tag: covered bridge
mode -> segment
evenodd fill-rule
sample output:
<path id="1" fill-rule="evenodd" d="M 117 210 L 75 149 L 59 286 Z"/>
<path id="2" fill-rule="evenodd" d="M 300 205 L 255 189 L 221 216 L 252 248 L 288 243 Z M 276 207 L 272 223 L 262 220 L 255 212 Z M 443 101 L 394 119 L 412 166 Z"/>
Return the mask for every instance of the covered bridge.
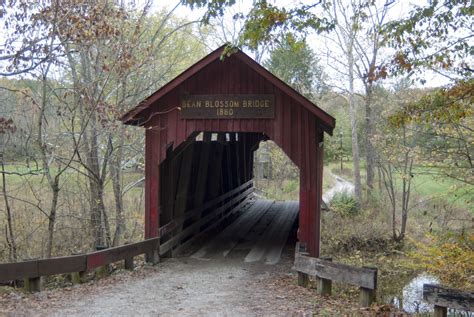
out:
<path id="1" fill-rule="evenodd" d="M 146 131 L 145 190 L 145 238 L 161 236 L 160 255 L 185 242 L 187 238 L 219 220 L 218 215 L 240 204 L 251 191 L 253 174 L 253 154 L 261 140 L 273 140 L 300 169 L 299 217 L 298 240 L 312 256 L 319 256 L 320 238 L 320 209 L 322 197 L 323 153 L 324 132 L 331 134 L 335 125 L 335 119 L 272 74 L 240 50 L 233 50 L 229 55 L 222 46 L 205 57 L 122 116 L 122 120 L 125 124 L 145 127 Z"/>

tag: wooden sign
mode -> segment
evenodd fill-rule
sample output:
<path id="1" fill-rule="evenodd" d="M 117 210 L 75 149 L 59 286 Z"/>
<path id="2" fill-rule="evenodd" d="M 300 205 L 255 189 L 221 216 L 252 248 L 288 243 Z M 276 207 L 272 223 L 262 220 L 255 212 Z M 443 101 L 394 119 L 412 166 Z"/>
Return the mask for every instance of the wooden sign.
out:
<path id="1" fill-rule="evenodd" d="M 188 95 L 181 98 L 180 112 L 182 119 L 273 119 L 275 116 L 274 95 Z"/>

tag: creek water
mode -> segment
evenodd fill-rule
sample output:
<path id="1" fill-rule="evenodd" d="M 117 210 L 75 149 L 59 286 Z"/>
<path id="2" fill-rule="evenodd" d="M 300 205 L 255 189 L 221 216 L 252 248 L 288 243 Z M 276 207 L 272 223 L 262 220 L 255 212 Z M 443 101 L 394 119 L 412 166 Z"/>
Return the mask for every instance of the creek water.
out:
<path id="1" fill-rule="evenodd" d="M 423 284 L 439 284 L 439 280 L 437 278 L 426 273 L 422 273 L 412 279 L 398 292 L 399 294 L 390 298 L 384 298 L 385 301 L 394 305 L 408 313 L 420 316 L 431 316 L 434 310 L 433 306 L 423 300 Z M 472 312 L 459 311 L 452 309 L 448 309 L 448 316 L 455 317 L 474 317 L 474 313 Z"/>
<path id="2" fill-rule="evenodd" d="M 399 295 L 390 299 L 391 303 L 409 313 L 428 313 L 433 311 L 433 307 L 427 303 L 423 299 L 423 284 L 438 284 L 439 280 L 435 277 L 424 273 L 417 276 L 412 279 L 405 285 L 403 287 Z"/>

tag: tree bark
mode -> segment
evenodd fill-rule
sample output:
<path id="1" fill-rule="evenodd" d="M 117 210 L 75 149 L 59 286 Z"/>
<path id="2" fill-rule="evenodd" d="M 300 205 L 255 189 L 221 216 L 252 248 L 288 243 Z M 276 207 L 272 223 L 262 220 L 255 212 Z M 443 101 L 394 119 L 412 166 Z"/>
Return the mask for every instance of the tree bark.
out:
<path id="1" fill-rule="evenodd" d="M 351 34 L 349 40 L 347 49 L 348 69 L 349 91 L 349 111 L 351 126 L 352 152 L 353 161 L 354 177 L 354 192 L 356 201 L 360 204 L 362 200 L 361 188 L 360 167 L 360 160 L 358 140 L 357 130 L 356 107 L 354 92 L 354 36 L 356 35 Z"/>
<path id="2" fill-rule="evenodd" d="M 87 145 L 86 154 L 87 156 L 86 161 L 88 172 L 90 196 L 90 208 L 91 226 L 94 243 L 93 247 L 100 246 L 106 246 L 105 231 L 105 227 L 103 221 L 105 207 L 103 199 L 103 183 L 100 170 L 99 161 L 99 155 L 98 140 L 96 124 L 97 124 L 95 111 L 91 110 L 91 119 L 89 122 L 90 128 Z"/>
<path id="3" fill-rule="evenodd" d="M 115 226 L 116 224 L 113 240 L 113 246 L 117 246 L 121 244 L 121 239 L 123 234 L 125 230 L 125 224 L 123 212 L 122 182 L 122 173 L 121 164 L 123 157 L 123 150 L 125 133 L 125 129 L 122 125 L 119 129 L 119 142 L 113 158 L 110 163 L 110 171 L 114 195 L 116 216 L 115 221 Z"/>
<path id="4" fill-rule="evenodd" d="M 0 162 L 2 170 L 2 193 L 4 198 L 6 214 L 7 218 L 7 223 L 6 238 L 9 249 L 9 256 L 11 261 L 16 262 L 17 260 L 17 248 L 15 236 L 14 232 L 12 214 L 7 193 L 5 169 L 3 151 L 0 155 Z"/>
<path id="5" fill-rule="evenodd" d="M 374 148 L 371 140 L 373 132 L 373 128 L 372 111 L 372 99 L 373 91 L 371 83 L 367 84 L 366 83 L 365 109 L 365 134 L 366 168 L 366 184 L 369 190 L 373 189 L 374 175 L 374 164 L 375 160 L 374 155 Z"/>
<path id="6" fill-rule="evenodd" d="M 53 197 L 51 203 L 50 211 L 48 219 L 48 237 L 46 251 L 46 257 L 49 258 L 52 256 L 52 252 L 54 243 L 54 234 L 55 226 L 57 211 L 57 207 L 60 189 L 59 186 L 59 177 L 56 175 L 54 183 L 51 187 L 52 189 Z"/>

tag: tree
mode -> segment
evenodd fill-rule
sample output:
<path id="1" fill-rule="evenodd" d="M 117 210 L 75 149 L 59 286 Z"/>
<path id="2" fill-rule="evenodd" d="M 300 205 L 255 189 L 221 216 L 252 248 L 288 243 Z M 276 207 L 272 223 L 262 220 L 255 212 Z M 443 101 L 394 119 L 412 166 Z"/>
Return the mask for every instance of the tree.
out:
<path id="1" fill-rule="evenodd" d="M 17 248 L 16 237 L 13 223 L 13 219 L 12 210 L 10 204 L 10 198 L 8 197 L 7 190 L 6 174 L 5 163 L 5 149 L 8 142 L 10 138 L 10 135 L 16 131 L 16 128 L 12 119 L 8 119 L 0 118 L 0 157 L 1 175 L 2 193 L 4 200 L 7 223 L 5 227 L 5 236 L 8 248 L 10 261 L 16 262 L 17 258 Z"/>
<path id="2" fill-rule="evenodd" d="M 270 4 L 267 0 L 257 0 L 253 2 L 251 11 L 245 17 L 244 26 L 244 30 L 239 44 L 254 49 L 265 43 L 269 43 L 279 38 L 282 33 L 292 33 L 293 31 L 304 33 L 311 29 L 319 33 L 332 29 L 334 26 L 333 22 L 322 16 L 314 12 L 315 8 L 327 7 L 330 2 L 325 0 L 316 1 L 308 4 L 299 3 L 292 8 Z M 233 6 L 237 2 L 234 0 L 181 0 L 181 3 L 192 8 L 207 8 L 202 21 L 207 24 L 214 17 L 223 15 L 226 8 Z"/>
<path id="3" fill-rule="evenodd" d="M 320 96 L 324 92 L 326 88 L 323 81 L 325 76 L 321 68 L 318 64 L 318 60 L 314 53 L 308 45 L 305 39 L 300 40 L 296 39 L 291 35 L 287 34 L 270 53 L 270 57 L 264 62 L 264 66 L 271 72 L 285 82 L 310 99 Z"/>
<path id="4" fill-rule="evenodd" d="M 333 2 L 332 7 L 328 7 L 325 12 L 335 24 L 334 33 L 334 37 L 330 38 L 332 45 L 336 45 L 342 54 L 341 58 L 335 57 L 335 54 L 331 54 L 331 62 L 342 67 L 337 72 L 343 75 L 346 82 L 347 88 L 343 89 L 347 95 L 347 99 L 349 107 L 349 115 L 351 126 L 352 154 L 354 173 L 354 192 L 356 200 L 360 205 L 362 198 L 360 169 L 360 156 L 358 136 L 358 124 L 356 114 L 356 103 L 354 83 L 355 83 L 356 55 L 356 41 L 360 28 L 360 24 L 364 17 L 363 10 L 366 5 L 365 3 L 353 2 L 345 4 L 340 0 Z"/>
<path id="5" fill-rule="evenodd" d="M 355 50 L 358 56 L 358 60 L 355 64 L 357 75 L 362 82 L 364 87 L 364 97 L 365 119 L 364 140 L 366 163 L 366 184 L 369 190 L 373 189 L 375 161 L 376 154 L 372 143 L 374 119 L 373 112 L 374 85 L 378 80 L 387 76 L 386 66 L 380 60 L 381 50 L 386 43 L 386 40 L 383 28 L 386 23 L 386 17 L 390 7 L 390 3 L 385 3 L 379 8 L 378 3 L 375 1 L 366 5 L 364 22 L 359 25 L 361 33 L 365 32 L 365 36 L 358 36 L 355 38 L 356 42 Z"/>
<path id="6" fill-rule="evenodd" d="M 472 74 L 474 68 L 472 64 L 473 47 L 472 42 L 474 36 L 472 20 L 474 9 L 470 0 L 437 0 L 428 2 L 423 6 L 414 6 L 407 17 L 390 23 L 385 28 L 392 45 L 396 50 L 393 59 L 394 72 L 411 74 L 415 72 L 430 69 L 451 79 L 469 78 Z"/>
<path id="7" fill-rule="evenodd" d="M 379 152 L 377 158 L 377 162 L 381 172 L 382 182 L 390 202 L 392 218 L 392 238 L 396 241 L 402 241 L 405 237 L 409 211 L 412 186 L 413 173 L 415 153 L 416 131 L 413 131 L 404 124 L 399 129 L 385 129 L 383 135 L 374 136 Z M 400 220 L 398 220 L 398 210 L 400 210 Z M 401 197 L 401 205 L 398 204 Z M 400 221 L 400 225 L 398 228 L 398 221 Z M 399 188 L 401 182 L 401 190 Z"/>
<path id="8" fill-rule="evenodd" d="M 450 87 L 442 88 L 426 94 L 419 99 L 406 104 L 388 118 L 391 125 L 398 127 L 405 125 L 416 126 L 420 137 L 417 143 L 417 160 L 419 165 L 429 169 L 430 173 L 443 177 L 449 177 L 461 183 L 474 191 L 474 145 L 474 96 L 474 79 L 458 82 Z"/>
<path id="9" fill-rule="evenodd" d="M 415 176 L 414 169 L 416 163 L 417 153 L 417 146 L 420 137 L 419 128 L 416 124 L 412 124 L 408 122 L 398 125 L 390 124 L 388 119 L 395 110 L 408 104 L 417 97 L 417 92 L 406 89 L 402 89 L 395 94 L 395 103 L 394 107 L 387 107 L 382 114 L 382 120 L 379 120 L 376 127 L 377 131 L 373 138 L 374 144 L 377 150 L 376 162 L 380 172 L 381 182 L 389 200 L 392 218 L 392 238 L 396 241 L 403 241 L 405 237 L 409 214 L 412 191 L 412 181 Z"/>
<path id="10" fill-rule="evenodd" d="M 32 193 L 33 197 L 13 197 L 8 191 L 10 187 L 4 186 L 6 204 L 13 199 L 31 208 L 35 208 L 47 217 L 47 239 L 39 238 L 45 226 L 43 218 L 35 232 L 35 245 L 47 240 L 41 255 L 52 255 L 56 232 L 73 223 L 82 226 L 78 240 L 55 245 L 67 250 L 78 245 L 81 249 L 86 245 L 119 245 L 124 238 L 126 220 L 131 217 L 124 208 L 123 197 L 130 187 L 123 178 L 124 165 L 129 161 L 139 161 L 143 153 L 143 138 L 141 130 L 135 133 L 117 121 L 121 113 L 135 105 L 205 53 L 203 46 L 195 36 L 192 26 L 196 21 L 175 18 L 172 10 L 151 14 L 148 2 L 141 8 L 127 7 L 110 2 L 70 1 L 52 1 L 36 6 L 33 2 L 28 8 L 35 14 L 25 15 L 25 25 L 33 21 L 44 30 L 44 42 L 54 46 L 54 54 L 49 54 L 31 68 L 25 64 L 21 71 L 31 77 L 31 86 L 24 89 L 15 89 L 11 92 L 23 96 L 25 102 L 10 106 L 28 104 L 33 115 L 23 117 L 21 133 L 27 140 L 20 146 L 27 148 L 27 159 L 41 163 L 36 171 L 17 175 Z M 28 176 L 42 175 L 49 186 L 36 187 L 36 181 L 29 183 Z M 88 197 L 72 203 L 68 195 L 77 195 L 84 198 L 84 192 Z M 9 61 L 22 54 L 2 55 Z M 58 179 L 60 175 L 68 175 L 69 184 Z M 25 37 L 33 36 L 34 28 L 28 28 Z M 71 177 L 77 179 L 75 186 L 70 188 Z M 8 171 L 3 170 L 2 175 L 8 183 Z M 34 247 L 31 245 L 21 251 L 27 253 Z M 89 222 L 84 221 L 83 215 L 87 210 Z M 21 35 L 14 32 L 14 39 L 21 39 Z M 110 193 L 106 186 L 108 182 L 112 183 Z M 80 190 L 86 180 L 87 186 L 84 191 Z M 27 61 L 29 57 L 25 55 L 19 59 Z M 34 236 L 29 231 L 25 236 Z M 90 229 L 90 237 L 85 233 Z M 63 220 L 56 224 L 55 219 Z M 12 68 L 9 75 L 16 71 Z M 113 201 L 110 207 L 108 201 Z"/>
<path id="11" fill-rule="evenodd" d="M 397 126 L 409 124 L 418 126 L 422 137 L 418 145 L 419 163 L 443 177 L 449 177 L 472 187 L 474 181 L 472 172 L 474 152 L 472 144 L 474 138 L 473 121 L 473 85 L 472 74 L 474 68 L 472 64 L 473 47 L 472 42 L 474 35 L 472 21 L 474 9 L 470 0 L 446 0 L 442 1 L 430 1 L 424 6 L 416 6 L 406 18 L 387 24 L 386 31 L 391 39 L 391 44 L 396 50 L 392 63 L 392 72 L 410 75 L 430 69 L 450 80 L 452 84 L 433 90 L 421 98 L 406 105 L 390 117 L 391 124 Z"/>

